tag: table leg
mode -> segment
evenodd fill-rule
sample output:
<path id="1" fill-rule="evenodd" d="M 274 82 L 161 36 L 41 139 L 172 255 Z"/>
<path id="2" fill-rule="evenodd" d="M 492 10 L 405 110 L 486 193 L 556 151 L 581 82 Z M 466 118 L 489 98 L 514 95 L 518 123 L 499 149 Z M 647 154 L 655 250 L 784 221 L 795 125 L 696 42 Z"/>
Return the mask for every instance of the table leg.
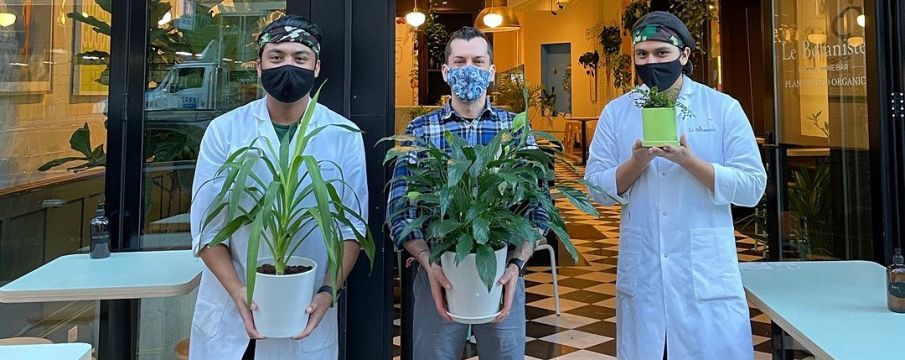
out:
<path id="1" fill-rule="evenodd" d="M 787 349 L 785 339 L 786 335 L 785 331 L 774 322 L 771 322 L 771 330 L 773 353 L 773 360 L 790 360 L 794 359 L 793 354 L 793 350 Z"/>
<path id="2" fill-rule="evenodd" d="M 140 299 L 129 299 L 127 300 L 112 300 L 100 302 L 100 319 L 99 330 L 100 336 L 98 350 L 98 359 L 121 360 L 132 360 L 137 358 L 138 334 Z"/>
<path id="3" fill-rule="evenodd" d="M 582 165 L 587 165 L 589 145 L 587 142 L 586 129 L 587 121 L 581 121 L 581 125 L 582 127 L 581 131 L 582 137 Z"/>

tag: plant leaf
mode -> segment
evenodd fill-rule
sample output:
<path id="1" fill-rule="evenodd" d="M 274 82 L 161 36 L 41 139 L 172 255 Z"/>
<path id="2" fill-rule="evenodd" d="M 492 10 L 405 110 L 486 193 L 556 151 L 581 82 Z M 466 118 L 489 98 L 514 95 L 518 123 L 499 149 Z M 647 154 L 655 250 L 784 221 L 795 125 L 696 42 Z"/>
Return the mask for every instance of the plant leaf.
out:
<path id="1" fill-rule="evenodd" d="M 478 217 L 473 220 L 472 225 L 472 230 L 475 242 L 482 245 L 488 243 L 488 233 L 490 230 L 490 223 L 485 218 Z"/>
<path id="2" fill-rule="evenodd" d="M 40 171 L 46 171 L 50 169 L 72 161 L 87 160 L 83 157 L 64 157 L 66 158 L 55 159 L 48 162 L 42 165 L 37 169 Z"/>
<path id="3" fill-rule="evenodd" d="M 90 138 L 90 130 L 86 122 L 83 127 L 78 129 L 74 131 L 70 138 L 70 147 L 75 150 L 81 153 L 88 159 L 92 158 L 92 152 Z"/>
<path id="4" fill-rule="evenodd" d="M 478 245 L 476 251 L 476 264 L 479 275 L 479 277 L 487 288 L 489 293 L 494 283 L 497 267 L 496 258 L 493 249 L 488 245 L 484 244 L 482 245 Z"/>
<path id="5" fill-rule="evenodd" d="M 457 265 L 470 253 L 471 253 L 475 244 L 474 239 L 466 233 L 463 233 L 459 235 L 456 245 L 456 255 L 455 260 Z"/>
<path id="6" fill-rule="evenodd" d="M 580 210 L 590 215 L 597 217 L 599 217 L 598 211 L 596 209 L 591 203 L 587 195 L 582 191 L 566 186 L 556 186 L 555 188 L 559 190 L 569 201 L 573 205 Z"/>

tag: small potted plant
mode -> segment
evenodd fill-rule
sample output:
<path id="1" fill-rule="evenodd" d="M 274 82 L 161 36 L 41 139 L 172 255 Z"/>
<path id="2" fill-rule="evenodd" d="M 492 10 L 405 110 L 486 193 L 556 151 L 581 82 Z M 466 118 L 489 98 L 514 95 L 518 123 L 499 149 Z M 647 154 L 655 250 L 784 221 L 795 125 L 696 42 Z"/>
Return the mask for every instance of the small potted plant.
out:
<path id="1" fill-rule="evenodd" d="M 447 132 L 444 139 L 449 145 L 448 153 L 431 143 L 409 135 L 400 135 L 386 138 L 381 141 L 401 141 L 402 145 L 388 151 L 386 162 L 403 161 L 412 174 L 403 177 L 409 186 L 406 196 L 390 204 L 391 214 L 413 211 L 418 215 L 401 233 L 403 237 L 417 229 L 422 229 L 428 242 L 432 243 L 431 263 L 439 261 L 452 286 L 446 294 L 449 314 L 456 322 L 474 324 L 490 322 L 499 314 L 503 287 L 497 282 L 503 274 L 508 245 L 519 246 L 524 240 L 534 244 L 544 237 L 536 228 L 546 228 L 554 232 L 574 260 L 578 255 L 565 229 L 565 223 L 552 201 L 546 186 L 555 177 L 552 162 L 562 160 L 554 137 L 546 133 L 530 130 L 526 111 L 514 118 L 512 130 L 500 132 L 487 145 L 470 145 L 457 136 Z M 583 180 L 560 182 L 554 187 L 580 210 L 597 217 L 597 213 L 586 194 L 572 186 L 589 186 Z M 547 219 L 529 219 L 525 215 L 533 206 L 546 210 Z M 554 145 L 533 145 L 532 138 L 549 139 Z"/>
<path id="2" fill-rule="evenodd" d="M 669 145 L 676 146 L 680 145 L 677 127 L 677 109 L 683 118 L 692 115 L 689 109 L 681 103 L 675 100 L 678 89 L 661 91 L 656 88 L 639 88 L 633 91 L 637 94 L 635 101 L 636 106 L 640 108 L 642 113 L 642 126 L 643 132 L 642 147 L 657 147 Z"/>
<path id="3" fill-rule="evenodd" d="M 334 280 L 342 270 L 343 238 L 340 226 L 350 226 L 369 259 L 374 260 L 375 244 L 370 232 L 360 233 L 349 219 L 366 223 L 357 209 L 352 209 L 343 203 L 342 194 L 351 189 L 345 181 L 340 168 L 338 178 L 324 179 L 319 168 L 323 162 L 306 153 L 306 148 L 314 137 L 330 126 L 341 127 L 347 131 L 360 132 L 354 128 L 342 125 L 327 125 L 309 129 L 319 95 L 319 89 L 309 102 L 292 141 L 287 137 L 275 145 L 267 137 L 259 137 L 250 144 L 233 152 L 218 170 L 216 179 L 224 179 L 220 191 L 210 206 L 203 225 L 208 226 L 218 216 L 225 213 L 227 222 L 216 234 L 209 246 L 216 246 L 231 237 L 239 228 L 250 226 L 246 272 L 247 299 L 259 305 L 254 314 L 256 327 L 261 335 L 270 338 L 285 338 L 298 334 L 306 327 L 308 319 L 305 309 L 315 294 L 315 275 L 319 265 L 328 265 Z M 328 264 L 317 264 L 311 259 L 295 255 L 295 250 L 314 232 L 321 233 L 328 255 Z M 267 246 L 270 256 L 260 258 L 259 253 L 262 242 Z M 336 286 L 332 297 L 336 300 Z"/>

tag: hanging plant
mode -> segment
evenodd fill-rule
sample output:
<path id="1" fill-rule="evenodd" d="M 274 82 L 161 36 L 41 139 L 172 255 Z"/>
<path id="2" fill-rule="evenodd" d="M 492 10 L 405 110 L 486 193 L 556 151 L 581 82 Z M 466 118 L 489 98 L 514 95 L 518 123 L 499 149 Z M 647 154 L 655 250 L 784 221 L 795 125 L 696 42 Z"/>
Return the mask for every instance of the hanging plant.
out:
<path id="1" fill-rule="evenodd" d="M 592 52 L 589 51 L 581 55 L 578 59 L 581 66 L 586 70 L 586 74 L 592 77 L 596 75 L 596 70 L 599 66 L 600 58 L 599 54 L 596 50 Z"/>
<path id="2" fill-rule="evenodd" d="M 680 19 L 687 27 L 697 45 L 697 50 L 702 53 L 706 52 L 703 47 L 704 43 L 704 32 L 710 21 L 716 18 L 716 0 L 675 0 L 670 2 L 670 11 Z"/>
<path id="3" fill-rule="evenodd" d="M 449 33 L 445 26 L 437 20 L 437 15 L 432 9 L 427 13 L 427 18 L 422 30 L 418 30 L 425 34 L 427 41 L 428 56 L 436 64 L 441 64 L 445 63 L 445 50 L 446 44 L 449 38 Z"/>
<path id="4" fill-rule="evenodd" d="M 621 55 L 614 61 L 615 65 L 613 69 L 614 87 L 627 90 L 633 87 L 631 67 L 632 65 L 632 58 L 628 55 Z"/>
<path id="5" fill-rule="evenodd" d="M 626 8 L 622 18 L 622 26 L 625 33 L 631 33 L 634 25 L 640 18 L 650 12 L 650 7 L 647 0 L 634 0 Z"/>
<path id="6" fill-rule="evenodd" d="M 622 35 L 619 29 L 615 26 L 605 26 L 603 28 L 598 36 L 599 41 L 603 49 L 604 55 L 608 57 L 619 53 L 622 42 Z"/>

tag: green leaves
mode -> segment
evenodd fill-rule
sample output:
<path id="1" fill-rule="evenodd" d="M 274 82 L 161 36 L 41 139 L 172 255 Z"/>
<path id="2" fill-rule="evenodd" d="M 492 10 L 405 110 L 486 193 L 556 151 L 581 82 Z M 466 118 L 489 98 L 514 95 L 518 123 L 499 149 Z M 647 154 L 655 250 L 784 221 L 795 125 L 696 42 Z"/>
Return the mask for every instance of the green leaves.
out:
<path id="1" fill-rule="evenodd" d="M 74 161 L 83 161 L 85 163 L 66 169 L 70 171 L 76 171 L 106 165 L 106 155 L 103 149 L 103 144 L 92 149 L 90 137 L 90 128 L 86 122 L 82 127 L 74 131 L 69 140 L 70 148 L 82 154 L 80 157 L 66 157 L 52 160 L 42 165 L 37 169 L 40 171 L 46 171 L 58 166 Z"/>
<path id="2" fill-rule="evenodd" d="M 497 266 L 501 266 L 504 264 L 497 264 L 494 250 L 487 244 L 477 246 L 476 257 L 476 264 L 480 279 L 487 288 L 489 292 L 493 286 L 496 274 Z"/>
<path id="3" fill-rule="evenodd" d="M 474 237 L 475 242 L 482 245 L 486 244 L 489 241 L 488 234 L 490 230 L 490 226 L 489 222 L 485 219 L 478 217 L 473 220 L 472 225 L 472 233 Z"/>
<path id="4" fill-rule="evenodd" d="M 575 260 L 577 254 L 565 230 L 565 225 L 552 201 L 547 184 L 555 178 L 553 167 L 555 161 L 564 162 L 557 146 L 558 140 L 550 134 L 532 131 L 527 113 L 521 113 L 513 119 L 512 128 L 501 132 L 485 143 L 470 144 L 449 131 L 436 144 L 410 135 L 390 137 L 381 141 L 402 141 L 401 146 L 389 151 L 386 159 L 406 168 L 407 173 L 393 178 L 391 182 L 404 181 L 408 187 L 405 195 L 393 202 L 391 211 L 395 215 L 410 213 L 412 221 L 403 230 L 404 236 L 421 229 L 424 237 L 433 244 L 431 258 L 434 262 L 446 251 L 454 252 L 457 264 L 469 254 L 475 254 L 480 279 L 488 289 L 492 287 L 498 265 L 493 250 L 527 242 L 532 245 L 543 238 L 536 228 L 549 228 L 556 234 Z M 559 183 L 556 188 L 580 210 L 598 216 L 587 195 L 570 185 L 587 185 L 582 182 Z M 536 144 L 535 138 L 546 139 L 545 144 Z"/>

